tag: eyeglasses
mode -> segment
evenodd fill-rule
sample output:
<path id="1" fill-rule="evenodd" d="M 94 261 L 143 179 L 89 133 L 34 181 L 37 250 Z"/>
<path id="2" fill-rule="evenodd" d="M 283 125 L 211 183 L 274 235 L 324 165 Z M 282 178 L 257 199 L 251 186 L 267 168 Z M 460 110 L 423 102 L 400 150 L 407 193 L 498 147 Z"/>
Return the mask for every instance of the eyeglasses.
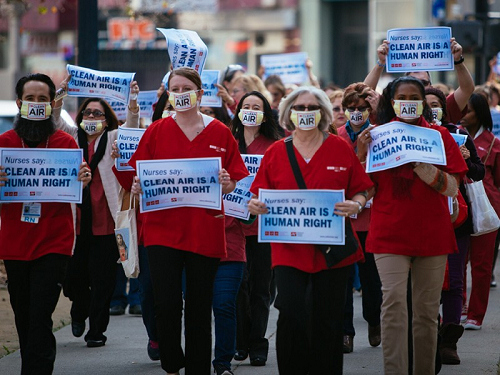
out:
<path id="1" fill-rule="evenodd" d="M 348 107 L 345 109 L 349 112 L 353 112 L 357 110 L 360 112 L 363 112 L 370 107 L 366 106 L 363 106 L 365 107 Z"/>
<path id="2" fill-rule="evenodd" d="M 431 82 L 429 80 L 421 79 L 421 81 L 425 88 L 426 87 L 427 87 L 431 85 Z"/>
<path id="3" fill-rule="evenodd" d="M 93 115 L 93 117 L 100 117 L 105 115 L 104 113 L 99 110 L 95 110 L 87 109 L 83 111 L 82 112 L 83 116 L 89 117 L 87 116 Z"/>
<path id="4" fill-rule="evenodd" d="M 341 109 L 343 108 L 339 107 L 333 107 L 333 111 L 336 112 L 341 112 Z"/>
<path id="5" fill-rule="evenodd" d="M 307 111 L 305 110 L 311 111 L 315 111 L 320 109 L 322 108 L 318 105 L 311 105 L 307 106 L 301 105 L 295 105 L 291 107 L 291 108 L 296 111 Z"/>

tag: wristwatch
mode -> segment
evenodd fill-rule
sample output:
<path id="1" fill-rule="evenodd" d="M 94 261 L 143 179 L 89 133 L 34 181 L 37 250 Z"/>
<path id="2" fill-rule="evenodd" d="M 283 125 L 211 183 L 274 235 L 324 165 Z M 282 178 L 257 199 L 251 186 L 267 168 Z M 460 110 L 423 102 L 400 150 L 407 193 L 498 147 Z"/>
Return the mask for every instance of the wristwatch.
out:
<path id="1" fill-rule="evenodd" d="M 355 202 L 359 205 L 358 215 L 360 213 L 361 213 L 364 207 L 359 201 L 355 200 L 352 201 Z"/>

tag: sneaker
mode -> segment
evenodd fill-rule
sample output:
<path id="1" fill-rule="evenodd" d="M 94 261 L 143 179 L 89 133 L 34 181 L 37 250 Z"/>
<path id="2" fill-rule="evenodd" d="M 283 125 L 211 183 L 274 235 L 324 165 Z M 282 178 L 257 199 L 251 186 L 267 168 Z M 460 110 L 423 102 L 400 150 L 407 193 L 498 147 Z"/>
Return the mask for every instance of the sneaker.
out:
<path id="1" fill-rule="evenodd" d="M 115 305 L 110 308 L 109 313 L 111 315 L 116 316 L 125 314 L 125 308 L 120 305 Z"/>
<path id="2" fill-rule="evenodd" d="M 147 347 L 147 351 L 149 358 L 153 361 L 161 360 L 160 359 L 160 355 L 158 342 L 150 340 L 149 341 Z"/>
<path id="3" fill-rule="evenodd" d="M 462 308 L 461 317 L 460 321 L 461 323 L 465 323 L 467 319 L 468 311 L 467 305 L 465 303 Z"/>
<path id="4" fill-rule="evenodd" d="M 142 310 L 141 305 L 134 305 L 129 307 L 129 314 L 134 315 L 142 315 Z"/>
<path id="5" fill-rule="evenodd" d="M 223 365 L 221 364 L 214 364 L 214 374 L 219 375 L 234 375 L 234 373 L 229 369 Z"/>
<path id="6" fill-rule="evenodd" d="M 490 287 L 495 288 L 493 287 L 497 287 L 497 282 L 495 280 L 495 276 L 492 274 L 490 285 Z"/>
<path id="7" fill-rule="evenodd" d="M 469 330 L 480 330 L 482 326 L 481 325 L 477 320 L 469 319 L 467 319 L 465 325 L 464 324 L 464 329 Z"/>

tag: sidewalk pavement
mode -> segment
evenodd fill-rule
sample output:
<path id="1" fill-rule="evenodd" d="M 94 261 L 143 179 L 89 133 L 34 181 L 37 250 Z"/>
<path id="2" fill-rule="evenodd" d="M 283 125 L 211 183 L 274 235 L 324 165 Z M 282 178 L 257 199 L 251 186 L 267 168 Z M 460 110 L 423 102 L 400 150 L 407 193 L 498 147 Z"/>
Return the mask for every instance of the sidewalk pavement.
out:
<path id="1" fill-rule="evenodd" d="M 137 375 L 162 374 L 163 372 L 158 361 L 153 363 L 147 355 L 146 348 L 148 339 L 141 318 L 127 314 L 122 316 L 112 316 L 106 333 L 108 340 L 105 346 L 100 348 L 87 348 L 83 339 L 73 337 L 69 325 L 55 333 L 57 343 L 57 354 L 54 375 Z M 499 374 L 497 365 L 500 351 L 500 287 L 491 289 L 489 305 L 482 329 L 478 331 L 465 331 L 458 344 L 458 352 L 463 362 L 458 366 L 443 365 L 440 375 L 460 375 Z M 354 352 L 344 355 L 344 375 L 383 374 L 382 347 L 371 348 L 368 342 L 367 323 L 362 319 L 361 296 L 357 292 L 354 297 L 355 313 L 354 323 L 357 333 L 354 340 Z M 272 308 L 267 332 L 270 342 L 270 349 L 267 365 L 263 367 L 251 367 L 248 359 L 242 362 L 233 361 L 233 370 L 236 375 L 278 375 L 275 346 L 276 326 L 278 314 L 276 309 Z M 20 375 L 20 353 L 16 352 L 0 359 L 0 375 Z M 500 280 L 500 267 L 496 267 L 496 279 Z"/>

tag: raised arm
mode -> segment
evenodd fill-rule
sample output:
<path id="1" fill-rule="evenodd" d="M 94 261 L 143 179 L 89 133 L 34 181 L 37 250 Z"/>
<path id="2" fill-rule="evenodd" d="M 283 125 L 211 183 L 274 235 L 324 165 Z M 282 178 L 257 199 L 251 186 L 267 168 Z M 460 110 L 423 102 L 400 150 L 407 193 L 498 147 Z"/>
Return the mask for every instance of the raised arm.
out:
<path id="1" fill-rule="evenodd" d="M 138 105 L 137 98 L 140 90 L 138 85 L 136 81 L 132 81 L 130 85 L 130 98 L 127 113 L 127 117 L 125 123 L 121 126 L 129 128 L 139 128 L 140 113 L 140 109 Z"/>
<path id="2" fill-rule="evenodd" d="M 383 71 L 384 71 L 386 62 L 386 57 L 389 51 L 389 42 L 385 39 L 377 49 L 377 55 L 378 59 L 376 64 L 366 77 L 364 83 L 369 86 L 374 90 L 376 89 L 379 80 Z"/>
<path id="3" fill-rule="evenodd" d="M 473 79 L 465 64 L 464 63 L 464 59 L 462 53 L 462 46 L 456 42 L 455 38 L 451 38 L 451 50 L 453 55 L 455 66 L 455 70 L 459 86 L 454 93 L 455 100 L 461 112 L 465 107 L 466 107 L 469 99 L 475 88 Z"/>

